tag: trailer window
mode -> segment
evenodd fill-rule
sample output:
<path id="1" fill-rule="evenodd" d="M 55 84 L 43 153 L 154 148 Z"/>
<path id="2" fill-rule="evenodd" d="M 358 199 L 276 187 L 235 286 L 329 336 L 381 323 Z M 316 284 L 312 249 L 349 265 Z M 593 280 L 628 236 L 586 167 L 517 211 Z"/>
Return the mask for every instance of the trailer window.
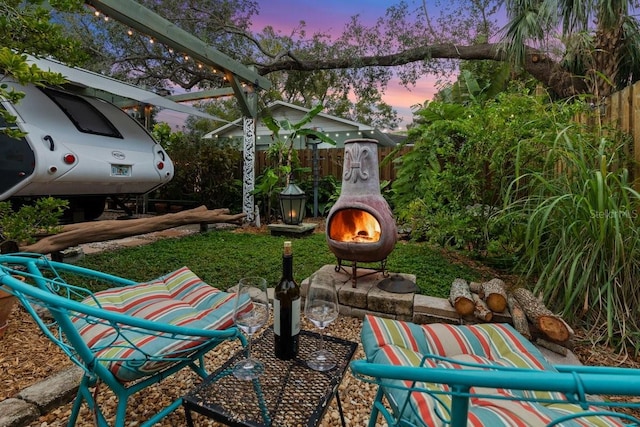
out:
<path id="1" fill-rule="evenodd" d="M 69 93 L 55 90 L 48 88 L 42 88 L 43 92 L 58 105 L 58 106 L 69 118 L 80 132 L 107 136 L 122 139 L 122 136 L 116 128 L 101 112 L 83 98 Z"/>
<path id="2" fill-rule="evenodd" d="M 7 128 L 16 129 L 17 125 L 7 123 L 0 114 L 0 175 L 3 179 L 0 179 L 0 194 L 7 192 L 14 186 L 31 176 L 33 172 L 35 163 L 35 155 L 25 138 L 14 138 L 8 135 L 3 130 Z M 7 112 L 1 105 L 0 110 Z"/>

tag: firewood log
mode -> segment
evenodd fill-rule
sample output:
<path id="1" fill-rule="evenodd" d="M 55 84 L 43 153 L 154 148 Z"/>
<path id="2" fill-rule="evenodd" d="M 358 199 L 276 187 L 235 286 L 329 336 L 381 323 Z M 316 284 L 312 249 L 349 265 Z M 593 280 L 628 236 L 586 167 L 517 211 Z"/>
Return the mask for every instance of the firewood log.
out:
<path id="1" fill-rule="evenodd" d="M 475 308 L 475 304 L 467 282 L 466 280 L 460 278 L 456 278 L 451 285 L 449 300 L 451 304 L 459 315 L 464 316 L 473 314 Z"/>
<path id="2" fill-rule="evenodd" d="M 483 288 L 484 298 L 485 302 L 492 311 L 500 313 L 506 309 L 507 305 L 507 295 L 506 286 L 503 280 L 495 278 L 487 282 L 483 283 L 482 288 Z"/>
<path id="3" fill-rule="evenodd" d="M 473 315 L 478 319 L 485 322 L 490 322 L 493 317 L 493 312 L 489 308 L 485 302 L 480 298 L 478 294 L 473 293 L 472 296 L 474 301 L 475 307 Z"/>
<path id="4" fill-rule="evenodd" d="M 484 297 L 483 282 L 469 282 L 469 288 L 472 293 L 477 293 L 480 298 L 484 299 Z"/>
<path id="5" fill-rule="evenodd" d="M 525 288 L 518 288 L 513 291 L 513 295 L 521 306 L 527 317 L 536 327 L 540 331 L 553 341 L 558 342 L 564 342 L 568 340 L 572 337 L 572 331 L 563 319 L 553 313 L 542 303 L 534 296 L 532 292 Z"/>
<path id="6" fill-rule="evenodd" d="M 44 254 L 55 252 L 84 243 L 97 242 L 116 239 L 168 229 L 187 224 L 227 222 L 235 222 L 245 217 L 244 213 L 230 215 L 228 209 L 221 209 L 209 210 L 204 206 L 189 210 L 155 217 L 126 220 L 111 220 L 88 222 L 73 224 L 63 227 L 61 232 L 44 238 L 33 244 L 21 247 L 20 251 Z"/>
<path id="7" fill-rule="evenodd" d="M 532 338 L 528 320 L 522 308 L 515 297 L 512 295 L 508 295 L 507 302 L 510 314 L 512 319 L 512 323 L 515 329 L 521 334 L 528 339 Z"/>
<path id="8" fill-rule="evenodd" d="M 539 346 L 547 349 L 563 356 L 567 356 L 568 352 L 568 349 L 562 345 L 549 341 L 539 338 L 534 342 Z"/>

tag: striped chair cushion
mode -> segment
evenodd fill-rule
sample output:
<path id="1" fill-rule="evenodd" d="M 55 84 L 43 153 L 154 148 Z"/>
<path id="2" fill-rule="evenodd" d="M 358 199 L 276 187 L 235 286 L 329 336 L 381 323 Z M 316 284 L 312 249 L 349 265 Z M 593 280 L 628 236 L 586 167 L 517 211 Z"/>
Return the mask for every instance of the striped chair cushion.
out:
<path id="1" fill-rule="evenodd" d="M 467 364 L 474 364 L 556 371 L 537 348 L 508 324 L 451 325 L 445 324 L 421 325 L 367 315 L 364 320 L 361 336 L 363 347 L 368 361 L 375 363 L 409 366 L 419 366 L 424 356 L 430 354 L 448 358 L 444 360 L 426 357 L 423 366 L 457 369 L 481 369 Z M 472 397 L 469 402 L 468 426 L 543 426 L 563 415 L 584 411 L 579 405 L 568 403 L 547 404 L 517 400 L 523 397 L 547 398 L 567 401 L 562 393 L 525 391 L 507 388 L 495 389 L 471 387 L 472 393 L 502 397 L 512 397 L 516 400 L 512 400 Z M 395 412 L 403 410 L 403 418 L 414 425 L 439 426 L 447 425 L 449 418 L 447 411 L 451 406 L 450 395 L 433 395 L 423 392 L 412 391 L 408 406 L 404 406 L 408 391 L 392 387 L 396 385 L 438 391 L 450 391 L 447 384 L 415 384 L 410 381 L 393 380 L 383 389 L 387 400 Z M 562 426 L 622 426 L 618 419 L 601 416 L 564 422 Z"/>
<path id="2" fill-rule="evenodd" d="M 232 326 L 235 294 L 221 291 L 205 283 L 186 267 L 150 282 L 101 291 L 83 300 L 84 304 L 160 323 L 206 330 L 220 330 Z M 96 356 L 119 380 L 126 382 L 147 376 L 163 369 L 172 364 L 171 358 L 184 356 L 205 339 L 173 337 L 164 334 L 150 335 L 148 331 L 122 328 L 118 330 L 109 324 L 101 323 L 85 316 L 77 316 L 72 319 L 75 326 L 88 346 L 95 352 Z"/>

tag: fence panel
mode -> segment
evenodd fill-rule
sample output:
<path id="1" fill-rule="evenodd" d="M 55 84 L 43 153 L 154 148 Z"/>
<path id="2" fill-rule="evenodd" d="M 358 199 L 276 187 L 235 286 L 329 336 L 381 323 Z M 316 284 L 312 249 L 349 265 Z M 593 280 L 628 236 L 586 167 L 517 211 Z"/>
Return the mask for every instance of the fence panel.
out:
<path id="1" fill-rule="evenodd" d="M 632 139 L 632 143 L 627 147 L 625 147 L 625 151 L 633 160 L 633 168 L 632 173 L 635 180 L 635 188 L 640 190 L 640 81 L 620 91 L 613 94 L 603 101 L 603 108 L 600 112 L 600 119 L 603 125 L 614 127 L 630 135 Z M 593 114 L 583 114 L 576 118 L 577 122 L 588 125 L 593 125 L 597 119 Z"/>
<path id="2" fill-rule="evenodd" d="M 344 148 L 317 149 L 318 155 L 318 160 L 319 174 L 320 178 L 327 176 L 332 176 L 341 182 L 344 153 Z M 389 162 L 380 168 L 380 181 L 394 181 L 396 174 L 396 170 L 394 162 Z M 298 150 L 298 155 L 302 167 L 307 167 L 313 171 L 313 149 Z M 256 174 L 261 174 L 268 165 L 265 151 L 260 151 L 256 153 Z M 383 159 L 393 151 L 393 147 L 378 147 L 378 159 L 380 165 Z M 411 147 L 403 147 L 393 158 L 397 158 L 411 150 Z"/>

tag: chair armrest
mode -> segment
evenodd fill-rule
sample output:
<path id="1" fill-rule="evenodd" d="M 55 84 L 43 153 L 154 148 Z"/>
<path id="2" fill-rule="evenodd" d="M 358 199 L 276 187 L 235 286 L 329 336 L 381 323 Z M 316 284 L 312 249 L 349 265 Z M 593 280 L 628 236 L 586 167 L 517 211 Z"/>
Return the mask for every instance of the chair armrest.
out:
<path id="1" fill-rule="evenodd" d="M 385 380 L 397 380 L 453 385 L 459 390 L 467 390 L 471 387 L 508 388 L 523 390 L 554 391 L 566 394 L 570 401 L 587 402 L 586 395 L 640 395 L 640 369 L 577 366 L 573 367 L 562 367 L 559 372 L 496 366 L 483 366 L 483 370 L 420 367 L 370 363 L 365 360 L 357 360 L 350 363 L 351 370 L 360 380 L 386 385 Z M 491 370 L 491 375 L 487 375 L 487 370 Z M 632 406 L 640 406 L 639 402 Z"/>

